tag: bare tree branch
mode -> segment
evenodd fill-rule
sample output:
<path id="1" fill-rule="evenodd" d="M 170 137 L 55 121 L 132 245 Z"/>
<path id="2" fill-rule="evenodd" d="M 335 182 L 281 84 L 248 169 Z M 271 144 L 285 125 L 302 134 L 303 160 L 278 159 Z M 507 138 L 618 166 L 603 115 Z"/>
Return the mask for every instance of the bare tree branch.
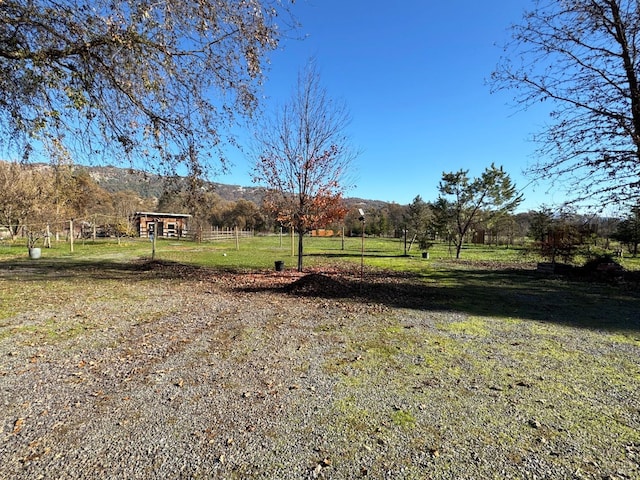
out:
<path id="1" fill-rule="evenodd" d="M 183 162 L 193 171 L 203 171 L 208 162 L 203 154 L 215 149 L 227 138 L 224 133 L 239 115 L 251 114 L 257 105 L 256 91 L 262 81 L 263 69 L 269 52 L 277 47 L 288 12 L 287 0 L 179 0 L 171 1 L 127 0 L 116 2 L 108 0 L 3 0 L 0 13 L 0 143 L 9 151 L 37 151 L 39 146 L 56 139 L 79 157 L 105 159 L 110 163 L 120 160 L 145 161 L 148 166 L 166 166 L 172 169 Z M 191 148 L 199 152 L 199 156 L 184 155 Z"/>
<path id="2" fill-rule="evenodd" d="M 298 270 L 302 272 L 303 237 L 309 229 L 320 227 L 343 217 L 346 212 L 342 206 L 342 195 L 349 186 L 347 177 L 351 163 L 357 154 L 350 144 L 346 131 L 350 118 L 345 105 L 328 97 L 326 90 L 320 84 L 320 76 L 311 62 L 298 78 L 297 90 L 288 103 L 272 117 L 265 119 L 257 133 L 256 160 L 254 168 L 254 181 L 267 185 L 272 192 L 268 205 L 281 222 L 295 229 L 298 233 Z"/>
<path id="3" fill-rule="evenodd" d="M 639 59 L 640 7 L 637 0 L 572 0 L 544 1 L 536 0 L 534 8 L 525 14 L 522 23 L 513 27 L 513 41 L 505 47 L 505 56 L 491 77 L 493 90 L 510 89 L 516 91 L 515 102 L 526 108 L 540 102 L 550 101 L 552 105 L 551 122 L 534 139 L 539 142 L 538 160 L 529 173 L 537 178 L 563 179 L 573 201 L 602 205 L 612 202 L 632 202 L 640 197 L 640 110 Z"/>

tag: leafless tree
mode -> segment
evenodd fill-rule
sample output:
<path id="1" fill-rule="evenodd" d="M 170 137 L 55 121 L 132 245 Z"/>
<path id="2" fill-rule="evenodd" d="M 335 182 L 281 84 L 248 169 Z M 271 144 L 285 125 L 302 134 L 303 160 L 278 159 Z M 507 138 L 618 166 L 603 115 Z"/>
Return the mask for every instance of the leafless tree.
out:
<path id="1" fill-rule="evenodd" d="M 534 139 L 540 142 L 539 160 L 529 171 L 537 178 L 562 179 L 573 201 L 597 204 L 632 201 L 640 196 L 640 3 L 636 0 L 535 0 L 533 9 L 525 14 L 521 24 L 513 26 L 513 40 L 505 48 L 505 54 L 492 77 L 494 89 L 515 89 L 516 102 L 526 108 L 544 101 L 551 105 L 551 121 Z"/>
<path id="2" fill-rule="evenodd" d="M 8 162 L 0 161 L 0 225 L 8 229 L 11 235 L 12 239 L 22 231 L 38 229 L 43 230 L 47 216 L 46 212 L 51 189 L 49 179 L 46 172 L 30 168 L 15 162 Z"/>
<path id="3" fill-rule="evenodd" d="M 310 63 L 298 76 L 297 89 L 288 103 L 271 117 L 266 117 L 256 135 L 256 161 L 254 167 L 254 181 L 267 186 L 271 192 L 266 201 L 268 208 L 275 213 L 279 221 L 295 229 L 298 235 L 298 272 L 303 270 L 303 238 L 309 229 L 323 226 L 343 217 L 346 212 L 342 202 L 342 195 L 349 186 L 348 175 L 351 164 L 357 153 L 353 148 L 346 133 L 350 118 L 345 104 L 329 97 L 326 90 L 320 83 L 320 77 L 314 63 Z"/>

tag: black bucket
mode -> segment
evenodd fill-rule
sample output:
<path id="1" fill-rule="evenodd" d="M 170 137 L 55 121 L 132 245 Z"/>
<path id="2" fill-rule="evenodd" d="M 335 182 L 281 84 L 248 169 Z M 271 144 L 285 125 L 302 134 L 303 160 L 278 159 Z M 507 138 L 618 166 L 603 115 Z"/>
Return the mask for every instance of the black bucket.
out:
<path id="1" fill-rule="evenodd" d="M 275 270 L 279 272 L 284 270 L 284 261 L 278 260 L 280 261 L 275 261 Z"/>

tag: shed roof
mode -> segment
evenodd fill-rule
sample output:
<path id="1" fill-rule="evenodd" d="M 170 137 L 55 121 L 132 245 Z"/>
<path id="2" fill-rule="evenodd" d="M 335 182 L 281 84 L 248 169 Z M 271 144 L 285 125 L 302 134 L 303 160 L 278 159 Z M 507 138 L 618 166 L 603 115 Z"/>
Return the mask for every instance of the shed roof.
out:
<path id="1" fill-rule="evenodd" d="M 188 218 L 193 215 L 187 214 L 174 213 L 160 212 L 135 212 L 135 216 L 142 217 L 158 217 L 169 218 L 167 217 L 176 218 Z"/>

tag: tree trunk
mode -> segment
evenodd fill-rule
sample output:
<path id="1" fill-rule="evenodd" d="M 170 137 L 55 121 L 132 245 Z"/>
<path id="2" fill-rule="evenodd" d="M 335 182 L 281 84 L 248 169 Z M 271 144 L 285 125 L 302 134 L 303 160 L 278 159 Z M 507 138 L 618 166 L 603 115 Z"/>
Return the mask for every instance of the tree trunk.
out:
<path id="1" fill-rule="evenodd" d="M 301 228 L 298 231 L 298 250 L 297 271 L 302 273 L 303 269 L 303 240 L 304 232 Z"/>
<path id="2" fill-rule="evenodd" d="M 460 257 L 461 249 L 462 245 L 462 241 L 458 241 L 460 242 L 456 242 L 456 259 L 459 259 Z"/>
<path id="3" fill-rule="evenodd" d="M 466 232 L 466 229 L 458 229 L 457 235 L 454 236 L 454 242 L 456 249 L 456 259 L 459 259 L 460 257 L 462 245 L 463 245 Z"/>

